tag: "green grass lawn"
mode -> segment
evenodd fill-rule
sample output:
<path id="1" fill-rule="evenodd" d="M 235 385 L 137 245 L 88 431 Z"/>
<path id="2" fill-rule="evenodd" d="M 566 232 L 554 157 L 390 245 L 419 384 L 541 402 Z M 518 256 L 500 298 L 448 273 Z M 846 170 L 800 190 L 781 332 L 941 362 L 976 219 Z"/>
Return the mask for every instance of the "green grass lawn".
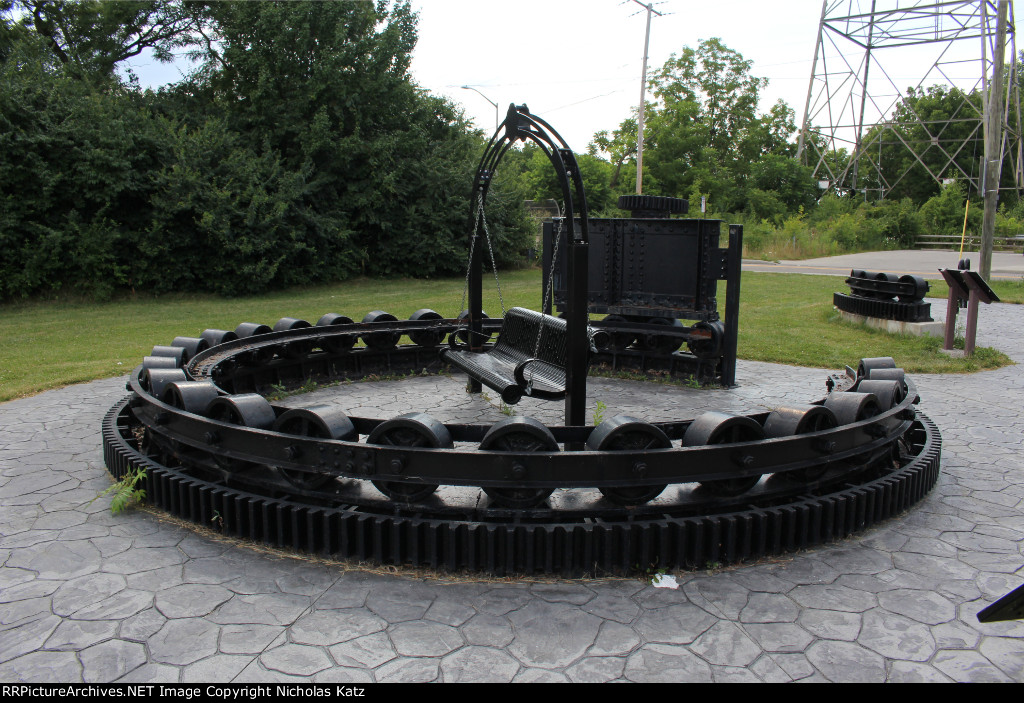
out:
<path id="1" fill-rule="evenodd" d="M 206 328 L 234 329 L 242 321 L 272 324 L 281 317 L 299 317 L 314 322 L 326 312 L 339 312 L 359 321 L 366 312 L 380 309 L 405 319 L 420 307 L 432 308 L 448 318 L 459 313 L 465 280 L 364 280 L 292 290 L 249 298 L 222 299 L 211 296 L 178 295 L 94 303 L 41 301 L 0 306 L 0 401 L 26 396 L 48 389 L 128 373 L 157 344 L 169 344 L 175 336 L 197 336 Z M 855 364 L 862 357 L 891 356 L 910 373 L 968 372 L 1011 364 L 1005 354 L 980 348 L 973 359 L 951 359 L 939 353 L 941 340 L 895 336 L 840 321 L 831 306 L 832 292 L 845 290 L 840 278 L 791 274 L 744 273 L 742 282 L 739 358 L 832 369 Z M 540 307 L 541 275 L 537 269 L 502 273 L 501 278 L 505 306 Z M 491 278 L 484 285 L 484 309 L 497 317 L 502 310 Z M 720 306 L 725 306 L 724 282 L 719 293 Z M 1021 285 L 1017 302 L 1024 302 L 1024 289 Z"/>
<path id="2" fill-rule="evenodd" d="M 833 292 L 849 292 L 840 277 L 779 274 L 745 273 L 742 278 L 738 349 L 739 358 L 804 366 L 838 369 L 846 365 L 856 366 L 858 360 L 865 357 L 892 356 L 899 366 L 912 373 L 961 373 L 999 367 L 1012 363 L 1001 351 L 978 347 L 973 358 L 955 359 L 940 353 L 943 341 L 939 338 L 891 334 L 842 320 L 831 304 Z M 720 292 L 720 300 L 724 300 L 724 283 Z M 979 324 L 984 325 L 983 312 Z"/>

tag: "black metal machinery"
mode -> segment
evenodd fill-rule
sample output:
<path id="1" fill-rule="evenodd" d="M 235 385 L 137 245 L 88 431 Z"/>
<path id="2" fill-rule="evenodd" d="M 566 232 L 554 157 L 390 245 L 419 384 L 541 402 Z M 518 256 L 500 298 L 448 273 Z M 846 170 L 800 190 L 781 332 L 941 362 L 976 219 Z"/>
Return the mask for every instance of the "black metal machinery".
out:
<path id="1" fill-rule="evenodd" d="M 600 261 L 627 264 L 615 241 L 683 251 L 687 268 L 681 287 L 646 286 L 644 257 L 627 284 L 590 303 L 643 320 L 607 321 L 616 354 L 636 353 L 642 370 L 656 367 L 683 339 L 696 357 L 714 361 L 728 385 L 732 383 L 742 230 L 731 227 L 729 251 L 717 249 L 717 221 L 656 219 L 652 200 L 638 200 L 631 220 L 589 220 L 575 157 L 552 129 L 524 107 L 513 107 L 485 153 L 475 179 L 467 315 L 448 319 L 430 309 L 417 310 L 408 321 L 377 309 L 358 321 L 332 312 L 315 323 L 284 317 L 273 326 L 242 322 L 234 331 L 212 329 L 155 348 L 130 375 L 127 397 L 112 408 L 103 421 L 104 461 L 115 479 L 143 470 L 146 500 L 189 521 L 268 544 L 344 558 L 498 573 L 625 573 L 638 566 L 697 567 L 709 561 L 728 563 L 796 549 L 844 536 L 905 510 L 934 486 L 939 471 L 940 439 L 936 427 L 914 407 L 920 398 L 891 358 L 862 359 L 856 372 L 828 378 L 826 398 L 744 415 L 709 411 L 696 418 L 646 421 L 620 414 L 591 427 L 585 423 L 586 371 L 593 336 L 588 332 L 588 231 L 594 222 L 610 232 Z M 481 308 L 483 204 L 491 176 L 504 151 L 519 138 L 538 142 L 556 168 L 567 206 L 563 224 L 565 260 L 551 254 L 568 320 L 515 308 L 503 319 L 486 319 Z M 268 390 L 406 371 L 440 371 L 452 348 L 466 348 L 472 388 L 492 368 L 512 395 L 530 389 L 524 368 L 544 367 L 542 398 L 565 397 L 565 425 L 550 426 L 518 415 L 487 424 L 444 423 L 418 410 L 387 419 L 350 415 L 342 405 L 290 408 L 267 400 Z M 536 336 L 533 348 L 513 338 L 503 351 L 489 341 L 494 332 L 520 326 Z M 731 318 L 723 326 L 716 316 L 715 289 L 724 276 Z M 680 309 L 698 320 L 690 330 L 675 329 Z"/>
<path id="2" fill-rule="evenodd" d="M 594 361 L 612 367 L 671 371 L 730 386 L 735 384 L 742 243 L 742 225 L 729 225 L 728 248 L 719 248 L 721 219 L 670 218 L 674 214 L 685 214 L 689 205 L 685 199 L 639 195 L 620 197 L 618 207 L 631 211 L 631 218 L 590 218 L 589 223 L 590 249 L 587 300 L 589 314 L 606 316 L 590 324 L 609 333 L 612 341 Z M 566 309 L 568 282 L 566 266 L 557 261 L 552 272 L 551 261 L 557 242 L 564 247 L 565 235 L 554 236 L 568 224 L 564 217 L 544 224 L 543 233 L 544 280 L 553 274 L 555 307 L 560 311 Z M 717 283 L 726 280 L 725 321 L 718 316 Z M 680 319 L 694 321 L 689 327 L 682 326 Z M 676 353 L 684 343 L 688 346 L 686 353 Z"/>
<path id="3" fill-rule="evenodd" d="M 833 305 L 841 311 L 868 317 L 906 322 L 931 322 L 931 304 L 923 301 L 930 287 L 928 282 L 919 276 L 851 270 L 850 276 L 845 280 L 850 289 L 850 295 L 837 292 L 833 294 Z"/>
<path id="4" fill-rule="evenodd" d="M 194 523 L 276 546 L 345 558 L 491 572 L 626 573 L 640 563 L 669 568 L 733 562 L 800 548 L 845 536 L 906 509 L 926 494 L 938 477 L 940 441 L 936 427 L 914 407 L 917 391 L 889 359 L 863 359 L 854 378 L 834 376 L 826 398 L 747 415 L 708 413 L 693 419 L 666 418 L 648 422 L 619 415 L 594 426 L 548 426 L 526 417 L 505 418 L 492 424 L 441 423 L 420 410 L 391 418 L 350 416 L 341 406 L 286 408 L 263 397 L 272 387 L 299 387 L 309 378 L 326 381 L 437 367 L 444 336 L 458 330 L 460 322 L 420 311 L 406 321 L 376 310 L 359 322 L 328 313 L 315 325 L 288 317 L 271 327 L 244 323 L 234 332 L 208 329 L 198 338 L 181 337 L 153 351 L 130 376 L 131 395 L 111 409 L 103 424 L 105 461 L 116 479 L 143 468 L 147 501 Z M 484 331 L 494 330 L 501 321 L 485 320 Z M 584 451 L 561 451 L 582 444 Z"/>

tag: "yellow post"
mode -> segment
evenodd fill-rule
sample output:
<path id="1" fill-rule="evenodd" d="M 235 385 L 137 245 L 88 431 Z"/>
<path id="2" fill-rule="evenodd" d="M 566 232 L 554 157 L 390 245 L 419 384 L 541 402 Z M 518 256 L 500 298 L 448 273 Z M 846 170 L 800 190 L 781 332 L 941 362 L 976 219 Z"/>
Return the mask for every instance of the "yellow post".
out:
<path id="1" fill-rule="evenodd" d="M 962 258 L 964 243 L 969 207 L 969 197 L 966 202 L 965 211 L 961 241 L 960 250 L 960 258 Z"/>

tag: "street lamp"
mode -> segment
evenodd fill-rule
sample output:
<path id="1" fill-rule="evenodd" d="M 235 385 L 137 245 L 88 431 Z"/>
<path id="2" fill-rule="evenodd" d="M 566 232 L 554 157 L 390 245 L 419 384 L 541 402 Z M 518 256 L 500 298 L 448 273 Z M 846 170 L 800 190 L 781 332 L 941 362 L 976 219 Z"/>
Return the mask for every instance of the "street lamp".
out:
<path id="1" fill-rule="evenodd" d="M 499 111 L 498 104 L 490 99 L 485 95 L 477 89 L 468 85 L 464 85 L 460 87 L 463 89 L 471 90 L 478 93 L 480 95 L 491 104 L 495 107 L 495 132 L 497 132 L 499 124 Z"/>

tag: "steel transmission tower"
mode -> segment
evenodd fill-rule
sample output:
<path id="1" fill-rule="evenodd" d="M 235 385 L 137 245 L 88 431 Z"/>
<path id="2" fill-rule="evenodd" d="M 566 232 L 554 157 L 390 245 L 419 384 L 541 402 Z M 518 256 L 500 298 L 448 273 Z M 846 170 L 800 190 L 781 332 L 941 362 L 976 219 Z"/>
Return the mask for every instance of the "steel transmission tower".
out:
<path id="1" fill-rule="evenodd" d="M 862 192 L 865 199 L 881 199 L 910 179 L 931 179 L 940 184 L 951 178 L 968 184 L 971 193 L 980 193 L 984 184 L 985 135 L 990 103 L 998 105 L 1003 129 L 997 159 L 1013 169 L 1015 187 L 1024 188 L 1021 153 L 1021 126 L 1012 2 L 1009 6 L 1003 34 L 997 29 L 998 1 L 824 0 L 806 104 L 798 145 L 798 158 L 813 168 L 821 186 L 841 193 Z M 941 95 L 948 110 L 927 112 L 904 100 L 912 90 L 914 96 Z M 1006 61 L 1000 100 L 989 101 L 993 71 L 1003 64 L 1004 53 Z"/>

